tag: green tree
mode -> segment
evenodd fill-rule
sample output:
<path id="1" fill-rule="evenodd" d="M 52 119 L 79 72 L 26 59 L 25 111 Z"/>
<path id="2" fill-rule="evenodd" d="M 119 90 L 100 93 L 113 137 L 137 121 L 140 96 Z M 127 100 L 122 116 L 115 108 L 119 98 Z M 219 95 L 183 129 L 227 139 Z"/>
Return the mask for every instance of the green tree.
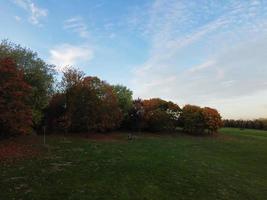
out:
<path id="1" fill-rule="evenodd" d="M 128 113 L 132 107 L 133 105 L 133 97 L 132 99 L 133 92 L 129 89 L 126 87 L 122 85 L 115 85 L 113 86 L 112 87 L 113 91 L 116 96 L 117 97 L 119 106 L 124 116 L 128 115 Z"/>
<path id="2" fill-rule="evenodd" d="M 181 119 L 183 125 L 184 131 L 189 133 L 192 134 L 196 134 L 203 133 L 205 128 L 204 118 L 201 107 L 193 105 L 185 105 L 182 110 Z"/>

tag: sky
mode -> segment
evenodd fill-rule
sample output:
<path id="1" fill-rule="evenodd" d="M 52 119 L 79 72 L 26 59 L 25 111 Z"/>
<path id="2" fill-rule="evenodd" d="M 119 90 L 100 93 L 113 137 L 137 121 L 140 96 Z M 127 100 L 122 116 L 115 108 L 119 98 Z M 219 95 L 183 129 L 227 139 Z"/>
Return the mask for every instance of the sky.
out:
<path id="1" fill-rule="evenodd" d="M 0 0 L 0 39 L 6 39 L 36 51 L 41 58 L 47 62 L 55 65 L 60 77 L 61 71 L 68 66 L 76 67 L 84 71 L 87 75 L 96 76 L 112 84 L 122 84 L 130 88 L 134 93 L 134 98 L 149 98 L 158 97 L 176 102 L 181 107 L 186 104 L 193 104 L 218 108 L 223 118 L 244 119 L 253 119 L 267 117 L 267 0 L 132 0 L 21 0 Z"/>

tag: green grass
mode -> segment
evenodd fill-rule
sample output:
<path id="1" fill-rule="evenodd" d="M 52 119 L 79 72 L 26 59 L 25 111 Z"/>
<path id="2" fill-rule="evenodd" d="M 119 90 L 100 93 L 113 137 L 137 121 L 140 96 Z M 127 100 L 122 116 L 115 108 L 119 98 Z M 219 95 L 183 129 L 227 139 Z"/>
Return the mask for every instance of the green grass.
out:
<path id="1" fill-rule="evenodd" d="M 17 199 L 75 199 L 79 200 L 86 199 L 120 199 L 124 200 L 131 199 L 157 199 L 161 200 L 182 199 L 212 200 L 217 199 L 267 199 L 267 132 L 262 131 L 231 129 L 220 129 L 221 136 L 215 137 L 196 137 L 173 135 L 167 135 L 162 137 L 152 136 L 141 136 L 133 141 L 127 141 L 127 136 L 122 134 L 120 139 L 109 141 L 97 141 L 76 137 L 70 137 L 65 140 L 60 136 L 51 136 L 47 138 L 48 146 L 46 152 L 37 158 L 20 161 L 10 164 L 0 164 L 0 200 Z"/>

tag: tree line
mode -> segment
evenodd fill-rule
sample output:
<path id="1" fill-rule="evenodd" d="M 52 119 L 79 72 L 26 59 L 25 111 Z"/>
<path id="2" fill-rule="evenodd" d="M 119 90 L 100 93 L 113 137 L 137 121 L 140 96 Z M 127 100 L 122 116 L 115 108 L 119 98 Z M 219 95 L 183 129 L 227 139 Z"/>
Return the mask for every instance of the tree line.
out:
<path id="1" fill-rule="evenodd" d="M 250 129 L 267 130 L 267 119 L 265 119 L 261 118 L 263 119 L 249 120 L 241 120 L 227 119 L 223 120 L 224 127 L 230 127 L 235 128 L 246 129 L 244 128 Z"/>
<path id="2" fill-rule="evenodd" d="M 223 125 L 221 117 L 216 109 L 206 107 L 202 108 L 194 105 L 187 105 L 181 108 L 175 103 L 158 98 L 146 99 L 133 99 L 131 90 L 123 85 L 112 85 L 96 77 L 90 76 L 86 76 L 84 72 L 71 67 L 67 68 L 63 73 L 62 79 L 59 82 L 55 81 L 55 66 L 47 64 L 39 58 L 37 54 L 28 49 L 22 47 L 7 41 L 1 41 L 0 47 L 0 137 L 7 137 L 20 134 L 26 134 L 32 131 L 39 131 L 45 126 L 49 132 L 63 132 L 67 133 L 86 132 L 105 132 L 118 129 L 134 131 L 149 131 L 153 132 L 172 131 L 176 131 L 178 127 L 182 127 L 185 132 L 191 134 L 215 133 Z"/>

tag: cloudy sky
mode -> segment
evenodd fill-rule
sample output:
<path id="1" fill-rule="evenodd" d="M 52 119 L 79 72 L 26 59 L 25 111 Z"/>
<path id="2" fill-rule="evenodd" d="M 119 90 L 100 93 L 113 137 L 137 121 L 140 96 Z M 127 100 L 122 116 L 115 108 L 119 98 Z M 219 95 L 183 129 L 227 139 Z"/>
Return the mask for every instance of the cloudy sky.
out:
<path id="1" fill-rule="evenodd" d="M 83 70 L 89 75 L 95 75 L 113 84 L 118 83 L 125 85 L 133 90 L 135 98 L 139 97 L 144 98 L 158 97 L 174 101 L 181 106 L 188 104 L 215 107 L 219 110 L 224 118 L 237 118 L 252 119 L 262 117 L 267 117 L 267 0 L 138 0 L 89 0 L 0 0 L 0 38 L 9 40 L 30 48 L 38 53 L 41 58 L 48 62 L 57 65 L 58 72 L 68 65 L 78 67 Z"/>

